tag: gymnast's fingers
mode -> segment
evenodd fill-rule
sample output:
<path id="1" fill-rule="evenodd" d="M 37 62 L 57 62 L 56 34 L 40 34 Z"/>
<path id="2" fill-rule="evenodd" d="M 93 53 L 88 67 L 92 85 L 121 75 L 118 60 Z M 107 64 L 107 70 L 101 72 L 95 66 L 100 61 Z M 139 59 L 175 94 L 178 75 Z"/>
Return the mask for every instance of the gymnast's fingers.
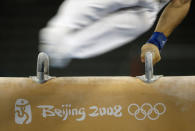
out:
<path id="1" fill-rule="evenodd" d="M 141 62 L 144 63 L 145 63 L 145 53 L 148 52 L 152 52 L 153 56 L 153 64 L 154 64 L 158 63 L 161 59 L 160 53 L 158 49 L 155 45 L 148 43 L 147 43 L 143 45 L 141 49 Z"/>

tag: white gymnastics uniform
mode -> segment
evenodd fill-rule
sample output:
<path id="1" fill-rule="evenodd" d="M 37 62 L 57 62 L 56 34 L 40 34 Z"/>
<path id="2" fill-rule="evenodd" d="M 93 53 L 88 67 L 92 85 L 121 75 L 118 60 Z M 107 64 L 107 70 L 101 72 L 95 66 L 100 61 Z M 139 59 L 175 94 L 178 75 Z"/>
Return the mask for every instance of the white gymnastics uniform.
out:
<path id="1" fill-rule="evenodd" d="M 82 59 L 97 56 L 121 46 L 135 39 L 142 34 L 152 27 L 160 10 L 167 4 L 169 0 L 65 0 L 60 7 L 57 14 L 48 22 L 47 27 L 43 28 L 40 32 L 40 46 L 39 44 L 40 51 L 46 52 L 50 57 L 52 66 L 65 66 L 70 59 L 77 58 Z"/>

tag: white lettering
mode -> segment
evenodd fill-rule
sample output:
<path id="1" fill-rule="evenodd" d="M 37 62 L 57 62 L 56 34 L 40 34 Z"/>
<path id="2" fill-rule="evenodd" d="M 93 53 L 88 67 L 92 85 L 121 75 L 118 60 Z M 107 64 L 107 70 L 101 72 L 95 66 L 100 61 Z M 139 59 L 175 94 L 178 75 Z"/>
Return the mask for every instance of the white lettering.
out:
<path id="1" fill-rule="evenodd" d="M 54 108 L 54 106 L 50 105 L 39 105 L 41 106 L 37 106 L 37 107 L 42 109 L 42 116 L 45 118 L 51 116 L 55 116 L 55 113 L 50 110 Z"/>
<path id="2" fill-rule="evenodd" d="M 98 108 L 97 106 L 92 106 L 88 109 L 93 110 L 94 110 L 94 112 L 88 115 L 92 117 L 96 117 L 100 114 L 98 112 L 97 114 Z"/>
<path id="3" fill-rule="evenodd" d="M 89 116 L 94 117 L 103 116 L 107 116 L 105 115 L 109 116 L 122 117 L 122 111 L 121 113 L 122 107 L 123 106 L 117 105 L 113 107 L 106 107 L 108 108 L 104 107 L 100 107 L 94 106 L 89 107 L 90 110 L 93 110 L 93 112 L 89 114 Z"/>
<path id="4" fill-rule="evenodd" d="M 115 118 L 116 117 L 121 117 L 122 115 L 122 111 L 121 113 L 122 107 L 123 106 L 117 105 L 114 107 L 115 112 L 114 113 Z"/>
<path id="5" fill-rule="evenodd" d="M 62 109 L 56 108 L 52 105 L 41 105 L 36 107 L 42 109 L 42 116 L 45 118 L 50 117 L 54 116 L 53 117 L 57 116 L 58 117 L 63 118 L 63 120 L 67 120 L 69 118 L 67 117 L 74 116 L 81 116 L 81 117 L 76 119 L 77 121 L 81 121 L 85 119 L 86 117 L 85 108 L 73 108 L 72 109 L 71 104 L 68 104 L 60 106 L 62 107 Z"/>

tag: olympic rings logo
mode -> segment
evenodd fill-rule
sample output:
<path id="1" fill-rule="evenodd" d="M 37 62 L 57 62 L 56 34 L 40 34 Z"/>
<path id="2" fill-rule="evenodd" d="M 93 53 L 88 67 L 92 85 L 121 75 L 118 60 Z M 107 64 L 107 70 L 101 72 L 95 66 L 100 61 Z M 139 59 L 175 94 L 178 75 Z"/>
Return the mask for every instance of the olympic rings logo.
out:
<path id="1" fill-rule="evenodd" d="M 138 120 L 144 120 L 148 117 L 151 120 L 155 120 L 159 119 L 160 115 L 163 115 L 166 111 L 166 106 L 162 103 L 158 103 L 154 105 L 154 107 L 149 103 L 145 103 L 141 106 L 140 106 L 137 104 L 130 104 L 128 108 L 128 113 L 133 116 Z"/>

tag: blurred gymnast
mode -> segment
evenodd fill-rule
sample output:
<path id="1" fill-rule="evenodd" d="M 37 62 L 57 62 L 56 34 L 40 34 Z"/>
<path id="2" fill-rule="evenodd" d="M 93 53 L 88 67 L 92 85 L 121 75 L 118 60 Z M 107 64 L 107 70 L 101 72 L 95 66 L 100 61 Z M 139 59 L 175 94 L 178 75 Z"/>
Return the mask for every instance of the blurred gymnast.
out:
<path id="1" fill-rule="evenodd" d="M 64 67 L 69 63 L 71 59 L 75 58 L 80 59 L 88 58 L 97 56 L 119 47 L 127 43 L 132 41 L 152 27 L 156 19 L 158 14 L 165 5 L 166 7 L 162 13 L 159 20 L 154 32 L 149 40 L 142 46 L 141 51 L 141 61 L 144 62 L 145 60 L 145 54 L 148 50 L 153 53 L 153 63 L 155 64 L 161 60 L 160 52 L 167 41 L 167 39 L 172 32 L 175 28 L 184 18 L 187 14 L 190 8 L 191 0 L 65 0 L 60 7 L 57 14 L 48 22 L 47 26 L 40 31 L 40 41 L 39 50 L 47 53 L 50 57 L 51 61 L 51 65 L 58 67 Z"/>

